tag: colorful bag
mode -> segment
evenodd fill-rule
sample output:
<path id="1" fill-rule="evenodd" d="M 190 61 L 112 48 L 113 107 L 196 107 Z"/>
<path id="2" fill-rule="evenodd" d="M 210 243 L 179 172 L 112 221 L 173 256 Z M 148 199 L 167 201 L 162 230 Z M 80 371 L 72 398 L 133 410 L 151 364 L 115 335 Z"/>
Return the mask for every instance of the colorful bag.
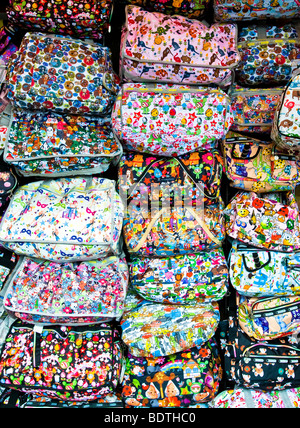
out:
<path id="1" fill-rule="evenodd" d="M 169 356 L 156 358 L 137 358 L 129 354 L 126 358 L 126 368 L 124 374 L 122 385 L 122 396 L 126 407 L 189 407 L 196 404 L 210 401 L 217 394 L 222 376 L 222 371 L 220 357 L 217 343 L 215 339 L 211 338 L 199 347 L 195 347 Z"/>
<path id="2" fill-rule="evenodd" d="M 272 0 L 253 0 L 251 3 L 246 0 L 213 0 L 214 18 L 218 21 L 228 22 L 229 21 L 246 21 L 255 20 L 287 18 L 287 19 L 300 17 L 299 4 L 299 0 L 276 0 L 276 3 Z"/>
<path id="3" fill-rule="evenodd" d="M 2 154 L 5 147 L 8 136 L 9 124 L 10 124 L 12 109 L 11 101 L 8 104 L 0 114 L 0 150 L 1 154 Z"/>
<path id="4" fill-rule="evenodd" d="M 254 192 L 241 192 L 234 196 L 223 212 L 224 216 L 226 232 L 230 237 L 259 248 L 263 248 L 271 250 L 290 252 L 300 249 L 300 237 L 299 210 L 293 192 L 290 191 L 285 194 L 271 194 L 267 197 L 261 198 Z M 286 201 L 282 202 L 286 196 Z"/>
<path id="5" fill-rule="evenodd" d="M 231 127 L 231 131 L 235 131 L 244 132 L 264 134 L 270 135 L 276 110 L 285 87 L 259 88 L 246 88 L 235 84 L 230 90 L 232 114 L 233 114 L 233 123 Z"/>
<path id="6" fill-rule="evenodd" d="M 278 103 L 274 118 L 271 134 L 271 138 L 275 142 L 277 146 L 287 151 L 298 153 L 300 150 L 300 80 L 300 69 L 293 76 L 287 85 L 279 103 Z"/>
<path id="7" fill-rule="evenodd" d="M 115 139 L 111 127 L 110 117 L 102 118 L 94 118 L 75 115 L 61 115 L 51 112 L 32 112 L 21 109 L 14 109 L 11 119 L 9 133 L 4 152 L 4 160 L 15 167 L 22 176 L 41 176 L 50 175 L 54 177 L 78 174 L 95 174 L 105 172 L 111 165 L 117 165 L 122 153 L 122 147 Z"/>
<path id="8" fill-rule="evenodd" d="M 122 77 L 129 81 L 154 81 L 160 83 L 184 84 L 189 85 L 216 84 L 226 86 L 230 84 L 233 77 L 233 70 L 240 60 L 240 55 L 236 45 L 237 31 L 237 24 L 214 24 L 209 27 L 197 20 L 192 20 L 178 15 L 170 16 L 156 12 L 152 13 L 135 6 L 126 6 L 126 22 L 123 28 L 121 38 L 120 65 L 120 72 Z"/>
<path id="9" fill-rule="evenodd" d="M 17 265 L 5 287 L 4 306 L 7 312 L 13 317 L 19 318 L 25 322 L 46 325 L 58 324 L 65 325 L 76 325 L 107 322 L 121 318 L 128 285 L 128 268 L 125 258 L 112 256 L 107 258 L 83 262 L 71 263 L 58 263 L 21 257 Z"/>
<path id="10" fill-rule="evenodd" d="M 261 84 L 268 85 L 270 84 L 283 85 L 288 82 L 294 71 L 300 63 L 300 34 L 297 29 L 293 24 L 287 24 L 283 26 L 266 25 L 265 27 L 256 25 L 242 28 L 239 33 L 238 44 L 237 46 L 241 56 L 241 60 L 235 70 L 237 83 L 246 86 L 257 85 Z"/>
<path id="11" fill-rule="evenodd" d="M 226 293 L 228 288 L 228 268 L 223 248 L 213 250 L 194 254 L 165 257 L 137 257 L 131 256 L 129 264 L 130 280 L 131 284 L 134 288 L 144 299 L 160 303 L 183 304 L 196 304 L 200 302 L 216 301 L 222 299 Z"/>
<path id="12" fill-rule="evenodd" d="M 207 13 L 209 5 L 209 0 L 184 0 L 186 1 L 178 0 L 128 0 L 127 3 L 142 7 L 144 9 L 153 12 L 158 12 L 163 13 L 169 15 L 178 15 L 185 16 L 191 19 L 200 19 Z"/>
<path id="13" fill-rule="evenodd" d="M 109 26 L 109 20 L 112 13 L 113 4 L 112 0 L 99 0 L 59 2 L 45 2 L 41 0 L 32 0 L 25 2 L 21 0 L 10 0 L 6 9 L 8 21 L 11 25 L 30 31 L 39 31 L 49 33 L 62 34 L 80 38 L 86 38 L 95 39 L 101 41 Z"/>
<path id="14" fill-rule="evenodd" d="M 112 124 L 116 136 L 127 150 L 166 156 L 176 156 L 191 152 L 202 150 L 209 150 L 216 147 L 217 141 L 225 136 L 233 121 L 229 97 L 222 90 L 206 87 L 199 87 L 137 83 L 133 84 L 125 83 L 122 87 L 114 106 L 112 114 Z"/>
<path id="15" fill-rule="evenodd" d="M 114 392 L 120 380 L 123 362 L 123 353 L 118 332 L 108 324 L 81 326 L 82 327 L 58 326 L 43 327 L 22 323 L 19 319 L 12 326 L 7 336 L 0 358 L 0 385 L 9 388 L 16 389 L 20 391 L 45 395 L 50 398 L 69 401 L 86 401 L 95 400 Z"/>
<path id="16" fill-rule="evenodd" d="M 83 115 L 110 115 L 113 104 L 119 88 L 119 79 L 112 67 L 110 49 L 94 42 L 74 39 L 67 36 L 53 35 L 38 33 L 26 33 L 22 40 L 19 50 L 11 58 L 8 66 L 6 79 L 9 87 L 9 96 L 15 106 L 26 109 Z"/>
<path id="17" fill-rule="evenodd" d="M 123 227 L 124 241 L 129 253 L 139 256 L 173 256 L 177 254 L 188 254 L 221 247 L 225 236 L 222 211 L 223 205 L 220 195 L 220 183 L 222 172 L 222 160 L 217 150 L 196 152 L 175 158 L 161 158 L 143 154 L 127 153 L 121 158 L 119 173 L 119 191 L 126 206 Z"/>
<path id="18" fill-rule="evenodd" d="M 244 135 L 229 132 L 223 142 L 223 148 L 226 174 L 232 187 L 248 191 L 259 192 L 274 192 L 292 190 L 300 183 L 300 166 L 293 155 L 289 155 L 284 152 L 278 150 L 272 142 L 267 142 Z"/>
<path id="19" fill-rule="evenodd" d="M 33 182 L 19 187 L 15 192 L 6 211 L 0 226 L 0 240 L 4 246 L 18 254 L 53 261 L 79 261 L 106 257 L 113 254 L 120 255 L 120 240 L 123 218 L 123 204 L 115 188 L 115 181 L 93 177 L 73 177 Z"/>
<path id="20" fill-rule="evenodd" d="M 294 295 L 300 295 L 300 252 L 291 252 L 291 253 L 276 251 L 270 251 L 245 245 L 237 241 L 233 241 L 228 261 L 229 273 L 230 281 L 233 287 L 237 290 L 239 294 L 251 297 L 285 296 Z"/>
<path id="21" fill-rule="evenodd" d="M 200 346 L 214 335 L 219 323 L 220 317 L 218 302 L 204 303 L 199 303 L 196 305 L 173 305 L 154 303 L 144 300 L 133 308 L 127 311 L 126 307 L 120 323 L 122 331 L 122 340 L 128 347 L 129 353 L 137 357 L 149 357 L 154 358 L 167 356 L 196 346 Z"/>
<path id="22" fill-rule="evenodd" d="M 3 157 L 0 155 L 0 213 L 2 214 L 5 210 L 11 199 L 14 192 L 18 185 L 18 180 L 12 167 L 10 167 L 7 163 L 3 161 Z"/>
<path id="23" fill-rule="evenodd" d="M 229 317 L 229 320 L 221 321 L 220 326 L 221 335 L 225 335 L 226 339 L 222 339 L 222 344 L 224 347 L 224 367 L 227 381 L 232 382 L 238 387 L 242 387 L 267 391 L 273 391 L 300 387 L 300 352 L 299 343 L 293 336 L 267 341 L 256 341 L 248 336 L 238 327 L 236 318 Z"/>
<path id="24" fill-rule="evenodd" d="M 8 25 L 0 27 L 0 67 L 3 71 L 6 70 L 6 66 L 12 54 L 16 52 L 18 48 L 16 44 L 15 31 L 15 29 Z M 2 76 L 0 78 L 0 82 L 3 83 Z"/>
<path id="25" fill-rule="evenodd" d="M 257 340 L 262 340 L 266 341 L 280 338 L 286 336 L 295 334 L 300 326 L 300 296 L 291 296 L 266 297 L 262 298 L 239 296 L 238 294 L 237 299 L 238 312 L 237 312 L 239 327 L 249 336 Z"/>

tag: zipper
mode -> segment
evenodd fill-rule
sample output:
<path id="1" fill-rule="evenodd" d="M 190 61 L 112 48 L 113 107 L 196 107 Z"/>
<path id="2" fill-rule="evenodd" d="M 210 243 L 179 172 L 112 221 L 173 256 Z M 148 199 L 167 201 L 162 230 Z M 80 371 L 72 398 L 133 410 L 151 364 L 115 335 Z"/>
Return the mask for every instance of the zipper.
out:
<path id="1" fill-rule="evenodd" d="M 258 38 L 254 40 L 250 40 L 238 42 L 237 46 L 238 48 L 239 49 L 252 44 L 258 44 L 256 43 L 264 44 L 275 43 L 282 44 L 286 43 L 295 44 L 299 43 L 299 40 L 295 39 L 291 39 L 285 38 L 286 39 L 274 38 L 269 38 L 265 37 L 267 38 Z"/>
<path id="2" fill-rule="evenodd" d="M 208 94 L 214 93 L 224 95 L 226 96 L 227 94 L 222 92 L 217 89 L 212 88 L 208 88 L 204 90 L 198 90 L 197 88 L 193 88 L 187 89 L 185 88 L 181 90 L 164 88 L 150 87 L 151 83 L 147 88 L 123 88 L 123 95 L 125 91 L 126 92 L 140 92 L 138 93 L 150 92 L 172 94 L 192 93 L 203 94 L 209 93 Z"/>
<path id="3" fill-rule="evenodd" d="M 264 299 L 259 299 L 259 301 L 254 302 L 251 306 L 249 317 L 252 319 L 259 318 L 263 316 L 273 316 L 286 313 L 290 311 L 299 309 L 300 305 L 300 301 L 297 303 L 289 303 L 281 305 L 277 308 L 273 308 L 257 310 L 254 309 L 255 305 L 259 304 L 260 302 L 264 302 L 273 300 L 275 299 L 266 298 L 262 298 Z"/>
<path id="4" fill-rule="evenodd" d="M 274 345 L 261 342 L 262 343 L 257 343 L 245 349 L 242 354 L 242 358 L 248 358 L 257 360 L 257 362 L 273 362 L 278 362 L 279 359 L 280 361 L 279 362 L 285 362 L 289 361 L 291 363 L 300 363 L 300 349 L 287 345 Z M 256 355 L 250 354 L 250 350 L 256 347 L 275 348 L 282 348 L 297 352 L 298 355 L 294 356 L 295 355 L 284 355 L 280 356 L 276 355 L 272 355 L 272 356 L 264 354 L 260 355 Z"/>

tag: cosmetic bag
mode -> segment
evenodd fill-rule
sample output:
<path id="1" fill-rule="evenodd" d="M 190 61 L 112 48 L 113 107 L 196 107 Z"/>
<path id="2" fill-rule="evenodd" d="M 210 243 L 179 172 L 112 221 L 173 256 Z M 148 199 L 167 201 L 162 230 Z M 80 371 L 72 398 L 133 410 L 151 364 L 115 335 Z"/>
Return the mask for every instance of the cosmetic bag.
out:
<path id="1" fill-rule="evenodd" d="M 242 86 L 261 85 L 285 85 L 291 77 L 293 72 L 300 63 L 300 43 L 298 27 L 291 24 L 286 24 L 282 26 L 276 25 L 269 25 L 263 26 L 254 24 L 250 26 L 243 26 L 240 31 L 237 44 L 241 57 L 241 59 L 235 71 L 236 75 L 236 82 Z"/>
<path id="2" fill-rule="evenodd" d="M 73 115 L 63 115 L 50 112 L 38 112 L 15 108 L 12 113 L 4 154 L 4 160 L 9 164 L 13 165 L 21 176 L 39 176 L 44 178 L 46 174 L 51 177 L 68 176 L 78 174 L 95 174 L 105 172 L 112 165 L 117 165 L 123 151 L 121 145 L 115 140 L 112 129 L 110 117 L 103 118 Z"/>
<path id="3" fill-rule="evenodd" d="M 179 15 L 184 16 L 188 18 L 195 19 L 199 19 L 206 15 L 209 5 L 209 0 L 184 0 L 186 1 L 177 0 L 127 0 L 127 3 L 132 5 L 139 6 L 146 10 L 153 12 L 158 12 L 163 13 L 167 15 Z"/>
<path id="4" fill-rule="evenodd" d="M 248 136 L 232 132 L 229 132 L 224 140 L 222 145 L 224 154 L 225 168 L 226 174 L 232 187 L 244 190 L 262 193 L 292 190 L 299 184 L 300 178 L 300 169 L 296 157 L 288 154 L 284 151 L 276 148 L 274 142 L 269 141 L 265 141 Z"/>
<path id="5" fill-rule="evenodd" d="M 237 46 L 237 24 L 213 24 L 209 27 L 204 23 L 194 19 L 189 19 L 179 15 L 171 16 L 156 12 L 149 12 L 139 7 L 130 5 L 126 9 L 126 22 L 122 29 L 120 49 L 120 76 L 127 81 L 142 82 L 151 82 L 194 85 L 211 84 L 216 84 L 220 86 L 229 86 L 233 78 L 233 71 L 237 66 L 240 60 L 240 56 Z"/>
<path id="6" fill-rule="evenodd" d="M 7 248 L 18 254 L 57 262 L 90 260 L 120 254 L 121 248 L 120 238 L 123 219 L 123 204 L 116 190 L 115 181 L 96 177 L 77 177 L 65 178 L 32 182 L 19 187 L 15 192 L 5 213 L 0 226 L 0 242 Z"/>
<path id="7" fill-rule="evenodd" d="M 113 108 L 112 115 L 113 130 L 126 150 L 165 156 L 176 156 L 201 150 L 209 150 L 216 147 L 219 139 L 225 136 L 233 121 L 230 100 L 226 93 L 219 89 L 200 86 L 195 87 L 175 85 L 166 85 L 143 83 L 126 83 L 122 86 Z"/>
<path id="8" fill-rule="evenodd" d="M 186 255 L 181 255 L 166 257 L 136 257 L 132 256 L 129 263 L 130 281 L 133 287 L 143 298 L 154 302 L 174 304 L 191 304 L 200 302 L 215 301 L 222 299 L 226 294 L 228 287 L 228 269 L 226 260 L 223 249 L 219 248 L 214 250 Z"/>
<path id="9" fill-rule="evenodd" d="M 216 150 L 211 152 L 204 151 L 188 154 L 175 158 L 163 158 L 130 152 L 124 154 L 120 161 L 119 174 L 119 191 L 125 206 L 123 229 L 124 242 L 130 254 L 140 256 L 172 256 L 176 254 L 187 254 L 221 247 L 225 236 L 225 231 L 223 221 L 223 212 L 224 204 L 220 195 L 220 181 L 222 174 L 222 159 Z"/>
<path id="10" fill-rule="evenodd" d="M 119 78 L 113 70 L 110 49 L 88 40 L 81 40 L 66 36 L 46 34 L 37 32 L 33 33 L 27 32 L 21 42 L 19 50 L 11 56 L 7 69 L 6 81 L 9 89 L 8 95 L 14 106 L 25 109 L 84 115 L 110 115 L 113 104 L 119 88 Z"/>
<path id="11" fill-rule="evenodd" d="M 152 358 L 137 358 L 128 353 L 126 359 L 126 368 L 124 374 L 122 385 L 122 396 L 126 407 L 148 407 L 152 408 L 163 407 L 187 407 L 200 403 L 204 403 L 209 401 L 216 396 L 222 377 L 222 372 L 220 356 L 217 343 L 214 337 L 199 347 L 195 347 L 175 354 L 164 357 Z"/>
<path id="12" fill-rule="evenodd" d="M 39 393 L 51 398 L 67 401 L 86 401 L 95 400 L 114 392 L 119 382 L 123 364 L 123 350 L 117 330 L 109 324 L 81 326 L 36 326 L 16 320 L 12 325 L 8 334 L 0 356 L 0 386 L 15 389 L 27 393 Z"/>
<path id="13" fill-rule="evenodd" d="M 72 36 L 72 37 L 96 39 L 101 42 L 108 29 L 109 22 L 113 9 L 113 0 L 97 0 L 60 2 L 54 1 L 45 2 L 41 0 L 30 0 L 26 2 L 19 0 L 9 0 L 6 10 L 7 18 L 10 24 L 23 30 L 32 31 L 38 31 Z"/>
<path id="14" fill-rule="evenodd" d="M 300 241 L 299 210 L 293 192 L 290 191 L 285 193 L 270 194 L 268 197 L 259 197 L 259 195 L 253 192 L 240 192 L 234 196 L 223 212 L 226 232 L 230 237 L 238 240 L 245 244 L 249 244 L 255 247 L 265 249 L 289 252 L 300 250 Z"/>
<path id="15" fill-rule="evenodd" d="M 252 297 L 287 296 L 300 294 L 300 252 L 269 251 L 244 244 L 234 239 L 229 255 L 228 263 L 230 282 L 240 295 Z"/>

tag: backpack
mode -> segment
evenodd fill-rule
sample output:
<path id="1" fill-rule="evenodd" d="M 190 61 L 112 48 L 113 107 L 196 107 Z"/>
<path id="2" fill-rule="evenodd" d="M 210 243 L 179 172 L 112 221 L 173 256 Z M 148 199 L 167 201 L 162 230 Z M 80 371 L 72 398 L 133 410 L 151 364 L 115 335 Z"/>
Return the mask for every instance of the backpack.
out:
<path id="1" fill-rule="evenodd" d="M 177 254 L 187 254 L 220 247 L 225 237 L 222 212 L 224 205 L 220 195 L 220 183 L 222 172 L 222 159 L 217 150 L 197 152 L 180 156 L 176 158 L 161 158 L 140 153 L 126 152 L 121 159 L 119 167 L 119 191 L 125 206 L 123 229 L 124 242 L 130 254 L 141 256 L 173 256 Z"/>
<path id="2" fill-rule="evenodd" d="M 5 145 L 4 160 L 9 164 L 13 165 L 21 176 L 39 176 L 44 178 L 46 174 L 52 177 L 67 176 L 77 174 L 95 174 L 105 172 L 112 165 L 116 165 L 122 154 L 122 147 L 115 139 L 111 127 L 110 116 L 106 118 L 59 114 L 50 111 L 44 112 L 31 111 L 18 108 L 14 108 L 10 122 L 9 134 Z"/>
<path id="3" fill-rule="evenodd" d="M 259 192 L 260 193 L 294 190 L 299 183 L 300 179 L 300 170 L 296 157 L 276 148 L 274 142 L 266 141 L 237 133 L 229 132 L 224 140 L 222 145 L 224 155 L 225 171 L 232 187 L 247 191 Z"/>
<path id="4" fill-rule="evenodd" d="M 121 250 L 120 238 L 123 219 L 123 204 L 115 188 L 115 182 L 111 180 L 97 177 L 77 177 L 65 178 L 32 182 L 19 187 L 14 193 L 0 225 L 0 242 L 7 248 L 20 255 L 61 262 L 66 261 L 78 261 L 94 259 L 120 254 Z"/>
<path id="5" fill-rule="evenodd" d="M 208 402 L 217 394 L 222 376 L 222 371 L 219 351 L 217 343 L 214 337 L 213 337 L 200 346 L 191 348 L 169 356 L 156 358 L 136 358 L 129 353 L 126 357 L 126 365 L 122 385 L 122 395 L 124 403 L 126 407 L 148 407 L 152 408 L 161 407 L 189 407 L 196 404 Z"/>
<path id="6" fill-rule="evenodd" d="M 123 350 L 117 330 L 109 324 L 78 326 L 36 326 L 17 320 L 11 326 L 0 356 L 0 385 L 7 388 L 16 389 L 23 392 L 41 394 L 51 398 L 67 401 L 86 401 L 95 400 L 114 392 L 120 381 L 123 363 Z M 10 358 L 13 352 L 14 357 Z"/>
<path id="7" fill-rule="evenodd" d="M 237 67 L 240 57 L 236 44 L 237 32 L 237 24 L 214 24 L 209 27 L 197 20 L 189 19 L 179 15 L 170 16 L 157 12 L 153 13 L 136 6 L 128 5 L 126 9 L 126 22 L 122 29 L 120 52 L 120 70 L 121 80 L 141 82 L 146 81 L 189 85 L 216 84 L 220 86 L 229 86 L 233 77 L 233 69 Z"/>
<path id="8" fill-rule="evenodd" d="M 14 106 L 26 109 L 83 115 L 110 115 L 115 98 L 119 88 L 119 78 L 113 70 L 112 66 L 110 49 L 88 40 L 80 40 L 66 36 L 27 32 L 21 42 L 19 50 L 11 56 L 7 71 L 6 79 L 9 90 L 8 94 Z"/>
<path id="9" fill-rule="evenodd" d="M 177 156 L 187 153 L 202 150 L 209 150 L 216 147 L 219 139 L 224 138 L 232 123 L 233 119 L 230 106 L 230 100 L 226 93 L 219 89 L 198 86 L 194 88 L 190 86 L 166 85 L 143 83 L 124 83 L 121 88 L 112 112 L 112 122 L 114 131 L 117 137 L 128 151 L 134 151 L 166 156 Z"/>

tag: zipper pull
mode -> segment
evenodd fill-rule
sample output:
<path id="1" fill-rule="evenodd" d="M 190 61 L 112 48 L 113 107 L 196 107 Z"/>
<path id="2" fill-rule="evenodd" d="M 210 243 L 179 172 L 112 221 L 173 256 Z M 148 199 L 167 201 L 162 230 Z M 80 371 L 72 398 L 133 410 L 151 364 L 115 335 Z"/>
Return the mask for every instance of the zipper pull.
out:
<path id="1" fill-rule="evenodd" d="M 35 325 L 33 329 L 34 334 L 33 343 L 33 366 L 34 368 L 38 368 L 40 366 L 41 360 L 40 340 L 41 334 L 43 330 L 43 326 L 39 325 Z"/>

